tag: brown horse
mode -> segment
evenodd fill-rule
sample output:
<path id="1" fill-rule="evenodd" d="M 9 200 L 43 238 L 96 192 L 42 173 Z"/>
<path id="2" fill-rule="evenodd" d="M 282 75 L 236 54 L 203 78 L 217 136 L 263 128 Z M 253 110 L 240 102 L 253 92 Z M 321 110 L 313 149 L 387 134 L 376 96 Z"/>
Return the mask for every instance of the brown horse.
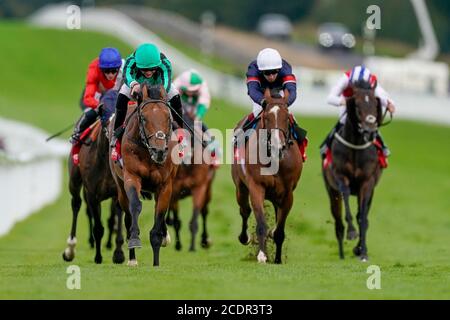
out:
<path id="1" fill-rule="evenodd" d="M 123 240 L 121 229 L 122 213 L 118 202 L 117 193 L 117 189 L 108 164 L 108 156 L 109 142 L 107 136 L 107 121 L 98 121 L 92 126 L 93 130 L 89 138 L 82 145 L 79 154 L 80 161 L 79 166 L 73 164 L 71 157 L 69 157 L 69 188 L 72 198 L 71 202 L 73 215 L 72 224 L 70 235 L 67 241 L 68 246 L 63 253 L 63 259 L 66 261 L 71 261 L 75 258 L 76 235 L 77 220 L 82 201 L 80 196 L 80 192 L 83 187 L 83 194 L 87 207 L 87 211 L 90 227 L 90 242 L 95 240 L 95 247 L 96 251 L 95 258 L 96 263 L 102 263 L 101 246 L 101 240 L 104 233 L 104 229 L 101 219 L 101 202 L 110 198 L 112 199 L 111 208 L 111 215 L 108 221 L 109 230 L 109 234 L 107 247 L 110 247 L 111 238 L 115 224 L 116 216 L 118 222 L 117 226 L 118 230 L 116 240 L 116 248 L 113 255 L 113 263 L 124 263 L 124 255 L 122 250 Z M 100 110 L 105 110 L 106 106 L 99 106 Z M 93 220 L 95 225 L 91 226 L 92 220 Z"/>
<path id="2" fill-rule="evenodd" d="M 208 237 L 206 224 L 208 212 L 208 205 L 211 199 L 211 192 L 212 184 L 215 174 L 215 168 L 202 158 L 203 149 L 198 147 L 194 147 L 192 135 L 190 153 L 186 155 L 189 161 L 183 162 L 179 165 L 177 174 L 173 184 L 173 189 L 169 213 L 167 219 L 167 224 L 174 226 L 176 237 L 176 242 L 175 246 L 176 250 L 181 250 L 181 244 L 179 235 L 179 231 L 181 227 L 181 222 L 179 218 L 179 210 L 178 201 L 192 194 L 193 206 L 193 211 L 191 220 L 189 225 L 191 233 L 191 238 L 190 251 L 195 251 L 195 239 L 198 228 L 198 217 L 201 213 L 203 220 L 203 230 L 201 238 L 201 246 L 208 249 L 211 243 Z M 193 119 L 186 112 L 184 118 L 190 126 L 195 128 Z M 196 159 L 202 159 L 202 163 L 198 164 L 194 163 L 194 153 L 197 153 Z M 211 156 L 208 151 L 205 156 Z M 173 218 L 169 217 L 172 212 Z"/>
<path id="3" fill-rule="evenodd" d="M 348 225 L 347 240 L 357 239 L 358 234 L 352 222 L 349 200 L 350 195 L 356 195 L 358 206 L 357 220 L 359 227 L 359 242 L 353 250 L 354 254 L 359 257 L 361 261 L 367 261 L 368 257 L 366 242 L 366 235 L 368 227 L 368 214 L 371 204 L 375 187 L 381 175 L 382 169 L 378 160 L 378 152 L 374 142 L 378 127 L 382 121 L 382 114 L 379 100 L 374 95 L 374 90 L 354 88 L 354 96 L 347 100 L 347 117 L 344 126 L 335 134 L 335 138 L 331 146 L 332 158 L 331 165 L 325 165 L 322 170 L 326 188 L 329 196 L 332 214 L 335 220 L 335 231 L 339 247 L 339 255 L 342 260 L 344 256 L 343 246 L 344 228 L 342 220 L 342 198 L 345 205 L 345 219 Z"/>
<path id="4" fill-rule="evenodd" d="M 162 86 L 149 86 L 145 83 L 141 85 L 142 101 L 134 110 L 130 110 L 125 123 L 126 126 L 121 145 L 123 160 L 123 168 L 117 163 L 110 161 L 111 169 L 118 188 L 119 203 L 125 212 L 125 223 L 127 231 L 129 254 L 128 266 L 137 266 L 137 261 L 134 249 L 142 246 L 139 236 L 140 232 L 138 222 L 138 218 L 142 208 L 141 195 L 148 198 L 155 194 L 155 212 L 154 225 L 150 232 L 150 240 L 153 251 L 153 266 L 159 266 L 159 252 L 161 246 L 166 246 L 170 240 L 165 221 L 165 216 L 168 209 L 172 192 L 172 183 L 177 171 L 177 166 L 172 160 L 171 155 L 176 142 L 172 137 L 172 117 L 167 102 L 166 92 Z M 110 135 L 113 130 L 110 126 Z"/>
<path id="5" fill-rule="evenodd" d="M 266 240 L 268 233 L 268 228 L 265 220 L 264 209 L 264 201 L 268 200 L 274 205 L 276 216 L 276 225 L 269 235 L 273 238 L 276 245 L 275 263 L 281 263 L 282 247 L 285 236 L 285 223 L 293 203 L 293 192 L 300 178 L 303 166 L 303 162 L 297 144 L 292 138 L 289 126 L 288 93 L 285 89 L 284 98 L 271 96 L 267 88 L 265 94 L 267 105 L 261 115 L 261 119 L 256 126 L 255 131 L 248 134 L 248 142 L 246 146 L 238 137 L 238 145 L 241 152 L 237 156 L 237 163 L 232 163 L 232 176 L 236 189 L 236 196 L 240 209 L 240 214 L 242 218 L 242 230 L 238 240 L 245 245 L 251 242 L 247 233 L 249 215 L 253 209 L 257 223 L 256 231 L 259 247 L 259 252 L 257 258 L 258 262 L 265 263 L 267 259 L 266 248 Z M 262 154 L 267 150 L 267 158 Z M 252 156 L 256 157 L 252 161 Z M 271 167 L 275 166 L 275 170 Z"/>

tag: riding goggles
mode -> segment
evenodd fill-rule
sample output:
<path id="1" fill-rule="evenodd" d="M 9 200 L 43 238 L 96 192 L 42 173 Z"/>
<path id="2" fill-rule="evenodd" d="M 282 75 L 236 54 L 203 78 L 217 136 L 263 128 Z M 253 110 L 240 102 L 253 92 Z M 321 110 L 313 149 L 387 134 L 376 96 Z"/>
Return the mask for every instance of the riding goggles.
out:
<path id="1" fill-rule="evenodd" d="M 280 69 L 274 69 L 272 70 L 264 70 L 263 73 L 265 75 L 271 75 L 279 73 Z"/>
<path id="2" fill-rule="evenodd" d="M 106 74 L 110 74 L 111 73 L 113 74 L 118 73 L 119 69 L 120 68 L 104 68 L 106 69 L 102 69 L 102 72 Z"/>

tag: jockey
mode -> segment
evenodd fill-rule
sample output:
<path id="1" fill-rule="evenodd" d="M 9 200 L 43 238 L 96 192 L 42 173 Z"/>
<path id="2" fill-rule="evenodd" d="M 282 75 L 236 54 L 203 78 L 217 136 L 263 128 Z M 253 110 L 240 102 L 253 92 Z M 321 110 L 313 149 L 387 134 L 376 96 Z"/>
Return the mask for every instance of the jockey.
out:
<path id="1" fill-rule="evenodd" d="M 327 100 L 328 104 L 340 107 L 340 118 L 338 122 L 328 135 L 320 147 L 322 158 L 326 155 L 327 150 L 330 148 L 335 134 L 342 126 L 345 122 L 346 118 L 346 98 L 352 97 L 353 93 L 352 86 L 357 86 L 366 83 L 369 88 L 374 90 L 375 96 L 380 99 L 381 107 L 393 113 L 395 112 L 395 106 L 393 100 L 389 97 L 387 93 L 377 82 L 377 77 L 368 69 L 363 66 L 355 66 L 353 69 L 349 70 L 342 75 L 335 86 L 331 90 Z M 389 156 L 390 152 L 385 144 L 379 132 L 377 133 L 377 139 L 381 145 L 385 157 Z"/>
<path id="2" fill-rule="evenodd" d="M 167 97 L 170 104 L 177 114 L 172 113 L 173 118 L 181 129 L 183 124 L 178 115 L 182 115 L 182 108 L 180 96 L 177 90 L 172 84 L 172 67 L 170 62 L 162 52 L 153 44 L 146 43 L 139 46 L 131 55 L 127 57 L 123 71 L 124 75 L 124 83 L 121 88 L 117 99 L 113 138 L 111 141 L 111 147 L 114 147 L 111 156 L 114 161 L 118 160 L 120 156 L 120 140 L 124 130 L 123 124 L 126 116 L 128 103 L 135 94 L 139 94 L 141 89 L 140 85 L 145 81 L 151 84 L 162 84 L 167 93 Z"/>
<path id="3" fill-rule="evenodd" d="M 173 85 L 180 93 L 184 112 L 195 121 L 202 121 L 206 113 L 210 106 L 211 98 L 207 82 L 202 77 L 197 70 L 193 69 L 185 71 L 174 80 Z M 221 153 L 220 149 L 216 141 L 212 141 L 208 146 L 212 154 Z M 206 132 L 208 129 L 205 123 L 202 122 L 202 131 Z M 213 158 L 217 161 L 217 156 Z M 211 140 L 211 136 L 207 138 Z"/>
<path id="4" fill-rule="evenodd" d="M 266 88 L 279 90 L 282 96 L 284 88 L 289 91 L 288 106 L 292 105 L 296 99 L 296 93 L 297 89 L 295 76 L 292 72 L 292 68 L 290 64 L 282 58 L 277 50 L 270 48 L 265 48 L 259 52 L 256 60 L 252 61 L 248 67 L 247 75 L 247 83 L 248 93 L 253 103 L 253 112 L 248 115 L 242 127 L 243 131 L 247 129 L 252 125 L 253 121 L 262 111 L 266 106 L 266 102 L 264 98 L 264 92 Z M 298 143 L 303 159 L 305 159 L 305 149 L 307 144 L 306 131 L 299 127 L 292 113 L 290 113 L 290 118 L 294 133 L 294 137 Z"/>
<path id="5" fill-rule="evenodd" d="M 109 90 L 112 89 L 119 90 L 122 79 L 121 68 L 123 61 L 119 52 L 116 48 L 103 48 L 98 57 L 93 60 L 89 65 L 87 74 L 86 83 L 80 103 L 80 107 L 83 109 L 83 113 L 76 126 L 73 134 L 71 138 L 71 143 L 73 144 L 73 148 L 79 148 L 81 142 L 80 139 L 81 134 L 93 123 L 94 123 L 98 115 L 98 111 L 97 108 L 100 102 L 100 98 Z M 74 163 L 78 163 L 78 152 L 72 152 Z"/>
<path id="6" fill-rule="evenodd" d="M 189 113 L 193 112 L 194 114 L 195 120 L 202 120 L 204 116 L 209 108 L 211 99 L 209 89 L 207 84 L 196 70 L 191 69 L 184 72 L 180 75 L 174 80 L 173 85 L 179 92 L 181 96 L 182 104 L 185 110 Z"/>

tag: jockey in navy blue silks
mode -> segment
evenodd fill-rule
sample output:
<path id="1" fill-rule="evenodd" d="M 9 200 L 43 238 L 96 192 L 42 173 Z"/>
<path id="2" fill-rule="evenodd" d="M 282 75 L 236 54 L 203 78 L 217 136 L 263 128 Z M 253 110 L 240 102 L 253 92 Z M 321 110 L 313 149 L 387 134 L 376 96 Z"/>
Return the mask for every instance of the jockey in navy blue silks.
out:
<path id="1" fill-rule="evenodd" d="M 266 106 L 266 102 L 264 98 L 264 92 L 266 88 L 277 91 L 283 96 L 285 88 L 289 92 L 288 107 L 296 100 L 297 94 L 296 76 L 292 73 L 292 68 L 290 64 L 282 58 L 277 50 L 270 48 L 265 48 L 259 52 L 256 60 L 252 61 L 248 67 L 247 75 L 247 83 L 248 93 L 253 103 L 253 112 L 248 115 L 246 120 L 242 127 L 245 131 L 253 121 L 262 111 Z M 294 133 L 293 135 L 298 143 L 303 158 L 305 158 L 305 151 L 307 143 L 306 135 L 306 131 L 299 127 L 292 113 L 290 113 L 290 120 Z"/>

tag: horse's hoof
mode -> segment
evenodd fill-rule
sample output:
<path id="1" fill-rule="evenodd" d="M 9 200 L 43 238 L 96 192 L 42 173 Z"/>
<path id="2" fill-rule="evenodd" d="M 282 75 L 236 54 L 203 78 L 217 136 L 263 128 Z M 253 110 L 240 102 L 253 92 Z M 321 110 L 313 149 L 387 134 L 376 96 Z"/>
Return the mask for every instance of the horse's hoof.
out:
<path id="1" fill-rule="evenodd" d="M 75 255 L 74 254 L 72 251 L 71 253 L 69 248 L 66 248 L 62 255 L 64 261 L 69 262 L 73 260 Z"/>
<path id="2" fill-rule="evenodd" d="M 106 247 L 106 248 L 110 250 L 111 248 L 112 250 L 112 243 L 111 242 L 107 242 Z"/>
<path id="3" fill-rule="evenodd" d="M 113 263 L 117 264 L 121 264 L 125 261 L 125 257 L 123 251 L 121 250 L 115 250 L 113 256 Z"/>
<path id="4" fill-rule="evenodd" d="M 361 262 L 368 262 L 368 256 L 365 254 L 361 255 L 360 254 L 359 258 Z"/>
<path id="5" fill-rule="evenodd" d="M 176 243 L 175 248 L 177 251 L 181 251 L 182 247 L 181 243 L 179 241 L 177 242 Z"/>
<path id="6" fill-rule="evenodd" d="M 257 259 L 258 263 L 263 263 L 264 265 L 267 261 L 267 257 L 263 251 L 262 253 L 261 249 L 258 254 Z"/>
<path id="7" fill-rule="evenodd" d="M 208 239 L 204 240 L 202 240 L 201 245 L 202 248 L 207 249 L 211 247 L 212 243 L 212 241 Z"/>
<path id="8" fill-rule="evenodd" d="M 127 266 L 132 267 L 137 267 L 138 265 L 138 261 L 135 259 L 131 260 L 129 260 L 127 264 Z"/>
<path id="9" fill-rule="evenodd" d="M 164 237 L 162 241 L 161 246 L 164 247 L 168 246 L 171 242 L 171 238 L 169 232 L 167 232 L 166 237 Z"/>
<path id="10" fill-rule="evenodd" d="M 96 256 L 94 260 L 96 264 L 101 264 L 102 262 L 102 256 L 100 255 L 98 256 Z"/>
<path id="11" fill-rule="evenodd" d="M 239 235 L 239 240 L 241 243 L 241 244 L 245 245 L 249 245 L 251 242 L 251 240 L 247 233 Z"/>
<path id="12" fill-rule="evenodd" d="M 361 247 L 357 246 L 353 248 L 353 252 L 355 256 L 360 256 L 361 254 Z"/>
<path id="13" fill-rule="evenodd" d="M 195 252 L 195 250 L 196 252 L 195 247 L 190 247 L 189 252 Z"/>
<path id="14" fill-rule="evenodd" d="M 352 231 L 348 231 L 347 234 L 347 240 L 354 240 L 358 238 L 358 232 L 355 230 L 350 230 Z"/>
<path id="15" fill-rule="evenodd" d="M 139 238 L 135 239 L 129 239 L 128 244 L 128 249 L 141 248 L 142 246 L 141 242 Z"/>

